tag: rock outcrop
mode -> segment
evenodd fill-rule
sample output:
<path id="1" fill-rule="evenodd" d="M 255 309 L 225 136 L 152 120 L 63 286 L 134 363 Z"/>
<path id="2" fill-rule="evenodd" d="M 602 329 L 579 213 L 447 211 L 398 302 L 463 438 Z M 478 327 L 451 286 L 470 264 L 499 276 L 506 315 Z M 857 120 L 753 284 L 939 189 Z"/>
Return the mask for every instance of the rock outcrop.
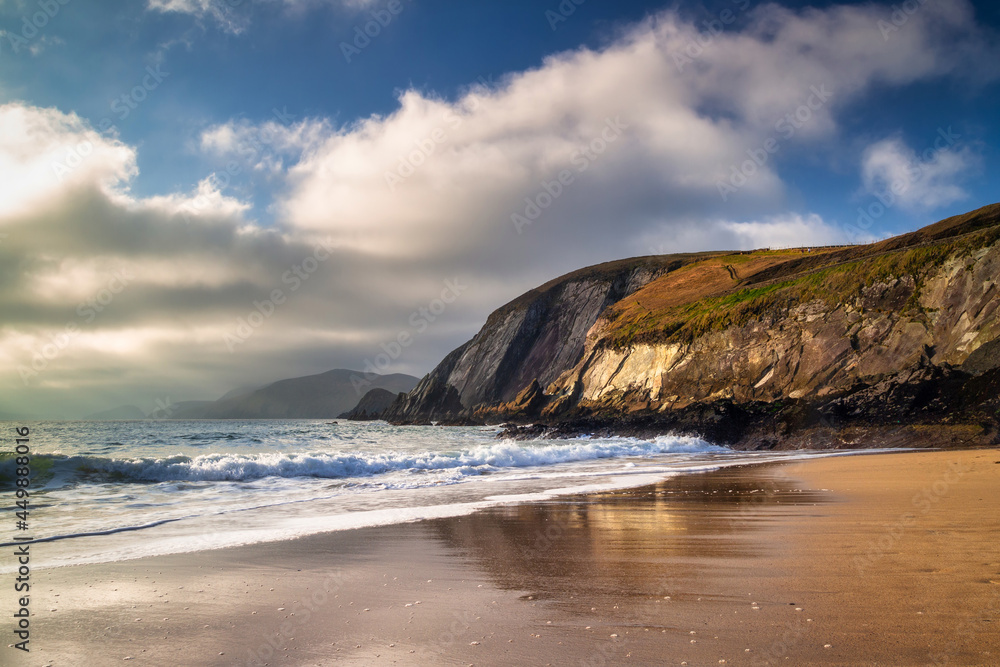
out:
<path id="1" fill-rule="evenodd" d="M 510 401 L 535 379 L 543 386 L 553 381 L 565 370 L 574 366 L 583 354 L 587 334 L 603 310 L 661 276 L 718 253 L 702 253 L 638 258 L 607 263 L 570 273 L 528 292 L 492 313 L 484 326 L 472 340 L 452 352 L 410 392 L 385 413 L 386 419 L 401 423 L 422 423 L 430 421 L 464 421 L 475 407 Z"/>
<path id="2" fill-rule="evenodd" d="M 396 421 L 420 420 L 432 412 L 453 421 L 536 423 L 565 434 L 583 431 L 654 433 L 668 430 L 695 432 L 743 447 L 856 445 L 859 439 L 873 445 L 907 439 L 915 427 L 923 428 L 923 442 L 935 444 L 996 444 L 1000 374 L 1000 205 L 994 205 L 871 245 L 658 258 L 616 263 L 615 277 L 596 282 L 581 271 L 539 288 L 493 314 L 480 334 L 452 355 L 388 411 Z"/>
<path id="3" fill-rule="evenodd" d="M 368 421 L 381 419 L 386 409 L 393 404 L 399 394 L 380 388 L 376 388 L 368 391 L 354 408 L 349 411 L 339 414 L 338 418 L 360 421 Z"/>

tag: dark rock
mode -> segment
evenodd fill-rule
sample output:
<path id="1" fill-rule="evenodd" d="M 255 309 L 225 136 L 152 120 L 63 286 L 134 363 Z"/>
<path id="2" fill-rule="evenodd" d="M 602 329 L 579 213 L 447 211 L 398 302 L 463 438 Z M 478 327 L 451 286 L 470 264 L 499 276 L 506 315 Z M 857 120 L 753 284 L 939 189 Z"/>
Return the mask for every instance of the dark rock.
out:
<path id="1" fill-rule="evenodd" d="M 396 399 L 399 394 L 380 388 L 375 388 L 367 392 L 353 409 L 338 415 L 338 417 L 357 421 L 367 421 L 381 419 L 384 412 Z"/>
<path id="2" fill-rule="evenodd" d="M 410 393 L 397 399 L 385 414 L 394 422 L 506 423 L 500 437 L 570 437 L 582 434 L 648 437 L 666 433 L 692 434 L 720 444 L 752 450 L 905 446 L 990 446 L 1000 442 L 1000 294 L 994 283 L 1000 272 L 1000 208 L 997 204 L 874 244 L 806 253 L 784 252 L 711 253 L 626 260 L 575 272 L 531 291 L 493 313 L 479 334 L 449 356 Z"/>

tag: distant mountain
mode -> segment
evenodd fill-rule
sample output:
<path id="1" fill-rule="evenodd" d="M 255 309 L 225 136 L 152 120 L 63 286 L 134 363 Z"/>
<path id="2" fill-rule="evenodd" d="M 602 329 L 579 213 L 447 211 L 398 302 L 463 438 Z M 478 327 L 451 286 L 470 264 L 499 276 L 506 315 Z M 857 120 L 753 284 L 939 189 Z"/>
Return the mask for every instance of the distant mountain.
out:
<path id="1" fill-rule="evenodd" d="M 245 393 L 235 389 L 216 401 L 205 404 L 197 402 L 193 405 L 176 404 L 170 416 L 173 419 L 246 419 L 269 418 L 284 419 L 305 418 L 334 418 L 358 405 L 361 395 L 373 389 L 385 389 L 394 395 L 412 390 L 418 383 L 418 378 L 404 374 L 378 375 L 343 369 L 336 369 L 321 374 L 282 380 Z"/>
<path id="2" fill-rule="evenodd" d="M 246 385 L 233 389 L 221 396 L 218 400 L 226 400 L 247 395 L 268 385 L 264 384 L 255 384 L 253 385 Z"/>
<path id="3" fill-rule="evenodd" d="M 123 405 L 112 409 L 94 413 L 86 416 L 83 420 L 98 421 L 145 419 L 146 415 L 142 410 L 133 405 Z"/>
<path id="4" fill-rule="evenodd" d="M 339 418 L 361 421 L 380 419 L 383 413 L 395 400 L 398 394 L 381 388 L 376 388 L 370 390 L 364 395 L 359 403 L 350 411 L 340 414 Z"/>
<path id="5" fill-rule="evenodd" d="M 169 403 L 163 408 L 156 408 L 148 417 L 152 419 L 193 418 L 191 417 L 178 417 L 178 415 L 188 415 L 193 414 L 200 410 L 205 408 L 213 403 L 213 401 L 205 400 L 190 400 L 173 403 Z"/>

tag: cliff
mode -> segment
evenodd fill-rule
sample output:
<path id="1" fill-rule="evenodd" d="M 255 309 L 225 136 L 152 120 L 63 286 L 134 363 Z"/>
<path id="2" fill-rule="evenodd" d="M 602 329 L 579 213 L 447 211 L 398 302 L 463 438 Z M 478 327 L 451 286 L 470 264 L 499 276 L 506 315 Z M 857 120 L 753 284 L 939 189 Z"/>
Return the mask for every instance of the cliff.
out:
<path id="1" fill-rule="evenodd" d="M 554 381 L 564 371 L 574 366 L 583 354 L 588 332 L 605 309 L 656 279 L 715 253 L 704 253 L 637 258 L 607 263 L 570 273 L 526 293 L 492 313 L 484 326 L 472 340 L 452 352 L 410 392 L 385 412 L 385 419 L 399 423 L 425 422 L 432 420 L 467 420 L 471 408 L 510 400 L 535 379 L 544 384 Z"/>
<path id="2" fill-rule="evenodd" d="M 360 421 L 368 421 L 381 419 L 385 410 L 393 404 L 398 394 L 382 388 L 374 388 L 364 394 L 356 406 L 350 410 L 340 414 L 338 418 Z"/>
<path id="3" fill-rule="evenodd" d="M 1000 378 L 1000 289 L 1000 205 L 993 205 L 878 243 L 862 246 L 668 256 L 623 261 L 575 272 L 526 294 L 495 312 L 474 339 L 451 354 L 409 394 L 398 399 L 386 415 L 394 421 L 512 422 L 538 425 L 512 434 L 606 432 L 645 434 L 670 430 L 697 433 L 740 447 L 997 444 Z"/>

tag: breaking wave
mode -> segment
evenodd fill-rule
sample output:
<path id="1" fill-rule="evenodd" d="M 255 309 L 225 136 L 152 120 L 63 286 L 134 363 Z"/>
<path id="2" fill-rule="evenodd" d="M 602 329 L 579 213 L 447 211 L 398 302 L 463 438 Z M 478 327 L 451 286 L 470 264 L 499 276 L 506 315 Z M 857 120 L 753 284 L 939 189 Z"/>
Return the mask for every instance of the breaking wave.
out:
<path id="1" fill-rule="evenodd" d="M 208 454 L 194 457 L 178 456 L 159 458 L 115 458 L 55 455 L 51 457 L 53 474 L 65 481 L 73 477 L 121 482 L 250 481 L 270 477 L 294 478 L 299 477 L 338 479 L 375 476 L 395 472 L 453 471 L 462 474 L 475 475 L 510 469 L 552 465 L 599 459 L 638 457 L 669 453 L 694 453 L 727 451 L 697 438 L 673 436 L 661 436 L 651 440 L 620 438 L 593 441 L 585 439 L 570 440 L 556 444 L 507 441 L 444 452 L 362 451 L 334 453 L 313 452 L 299 453 Z"/>

